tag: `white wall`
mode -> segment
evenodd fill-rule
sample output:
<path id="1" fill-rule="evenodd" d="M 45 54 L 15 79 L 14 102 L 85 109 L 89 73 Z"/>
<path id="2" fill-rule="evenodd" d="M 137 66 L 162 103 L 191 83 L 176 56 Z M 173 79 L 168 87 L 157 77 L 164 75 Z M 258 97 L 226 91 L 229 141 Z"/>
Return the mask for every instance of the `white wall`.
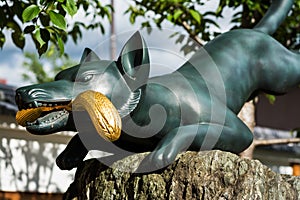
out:
<path id="1" fill-rule="evenodd" d="M 9 125 L 7 124 L 0 124 L 0 191 L 10 191 L 43 192 L 65 192 L 72 181 L 75 173 L 74 169 L 70 171 L 63 171 L 58 168 L 55 163 L 55 160 L 57 156 L 65 147 L 66 142 L 70 139 L 70 135 L 35 136 L 28 133 L 23 129 L 21 129 L 13 124 Z"/>

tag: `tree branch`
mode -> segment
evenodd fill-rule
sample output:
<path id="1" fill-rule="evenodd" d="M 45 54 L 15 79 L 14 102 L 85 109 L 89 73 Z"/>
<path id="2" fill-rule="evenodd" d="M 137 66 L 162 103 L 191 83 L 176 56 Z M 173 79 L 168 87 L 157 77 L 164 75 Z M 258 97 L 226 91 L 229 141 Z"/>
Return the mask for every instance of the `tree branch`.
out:
<path id="1" fill-rule="evenodd" d="M 183 28 L 188 32 L 191 38 L 195 40 L 198 44 L 202 46 L 204 45 L 204 41 L 199 38 L 198 36 L 193 34 L 192 31 L 191 27 L 184 21 L 182 23 Z"/>

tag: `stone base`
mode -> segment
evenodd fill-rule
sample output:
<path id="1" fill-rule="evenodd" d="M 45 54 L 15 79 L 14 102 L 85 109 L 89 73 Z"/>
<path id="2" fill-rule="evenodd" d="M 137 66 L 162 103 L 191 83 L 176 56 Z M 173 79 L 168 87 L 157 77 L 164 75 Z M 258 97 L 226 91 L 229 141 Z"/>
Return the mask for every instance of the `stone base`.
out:
<path id="1" fill-rule="evenodd" d="M 119 171 L 118 168 L 109 168 L 102 164 L 96 159 L 87 160 L 77 170 L 75 179 L 64 196 L 67 199 L 115 199 L 113 200 L 136 199 L 140 200 L 147 199 L 171 199 L 173 200 L 186 199 L 190 200 L 195 199 L 277 199 L 300 199 L 300 177 L 296 177 L 278 174 L 273 171 L 256 160 L 250 160 L 241 158 L 234 154 L 220 151 L 206 151 L 202 152 L 188 152 L 181 154 L 175 162 L 163 170 L 147 174 L 137 174 Z M 146 154 L 138 154 L 130 158 L 126 158 L 115 165 L 125 164 L 129 168 L 133 166 L 132 159 L 135 163 L 143 158 Z"/>

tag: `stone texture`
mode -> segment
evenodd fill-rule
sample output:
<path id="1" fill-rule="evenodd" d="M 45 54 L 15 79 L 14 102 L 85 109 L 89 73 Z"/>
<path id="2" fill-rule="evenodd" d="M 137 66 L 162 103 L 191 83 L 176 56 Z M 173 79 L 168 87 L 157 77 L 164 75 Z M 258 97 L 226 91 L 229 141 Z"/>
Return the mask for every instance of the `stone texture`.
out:
<path id="1" fill-rule="evenodd" d="M 206 152 L 187 152 L 180 155 L 176 161 L 165 169 L 160 171 L 147 174 L 137 174 L 120 171 L 118 168 L 108 168 L 95 159 L 85 161 L 77 170 L 75 179 L 65 194 L 65 199 L 116 199 L 125 200 L 136 199 L 140 200 L 165 199 L 175 200 L 184 199 L 192 200 L 213 199 L 221 200 L 230 199 L 244 200 L 253 199 L 280 199 L 284 200 L 293 199 L 300 199 L 300 177 L 296 177 L 277 174 L 256 160 L 250 160 L 238 157 L 237 155 L 226 152 L 218 151 L 208 151 Z M 146 154 L 138 154 L 134 156 L 120 161 L 114 165 L 120 167 L 120 164 L 124 164 L 122 170 L 133 169 Z"/>

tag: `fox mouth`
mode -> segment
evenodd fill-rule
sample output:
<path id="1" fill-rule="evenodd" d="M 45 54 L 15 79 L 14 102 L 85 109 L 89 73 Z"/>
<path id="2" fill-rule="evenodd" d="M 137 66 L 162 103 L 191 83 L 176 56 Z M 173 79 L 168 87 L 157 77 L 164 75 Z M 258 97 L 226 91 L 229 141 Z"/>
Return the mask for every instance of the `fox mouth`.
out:
<path id="1" fill-rule="evenodd" d="M 60 131 L 67 125 L 68 121 L 72 108 L 70 100 L 63 100 L 65 101 L 45 102 L 41 102 L 35 101 L 28 103 L 24 106 L 17 112 L 16 116 L 16 120 L 18 124 L 25 127 L 30 132 L 34 134 L 48 134 Z"/>
<path id="2" fill-rule="evenodd" d="M 94 127 L 100 136 L 109 141 L 115 141 L 120 137 L 121 131 L 121 118 L 118 111 L 106 96 L 99 92 L 88 90 L 81 93 L 72 101 L 57 101 L 49 103 L 39 102 L 34 102 L 28 103 L 22 106 L 16 115 L 16 120 L 18 124 L 25 127 L 31 133 L 41 135 L 49 134 L 65 130 L 76 130 L 74 127 L 73 115 L 70 113 L 83 111 L 88 113 Z M 75 110 L 71 111 L 73 107 Z"/>

